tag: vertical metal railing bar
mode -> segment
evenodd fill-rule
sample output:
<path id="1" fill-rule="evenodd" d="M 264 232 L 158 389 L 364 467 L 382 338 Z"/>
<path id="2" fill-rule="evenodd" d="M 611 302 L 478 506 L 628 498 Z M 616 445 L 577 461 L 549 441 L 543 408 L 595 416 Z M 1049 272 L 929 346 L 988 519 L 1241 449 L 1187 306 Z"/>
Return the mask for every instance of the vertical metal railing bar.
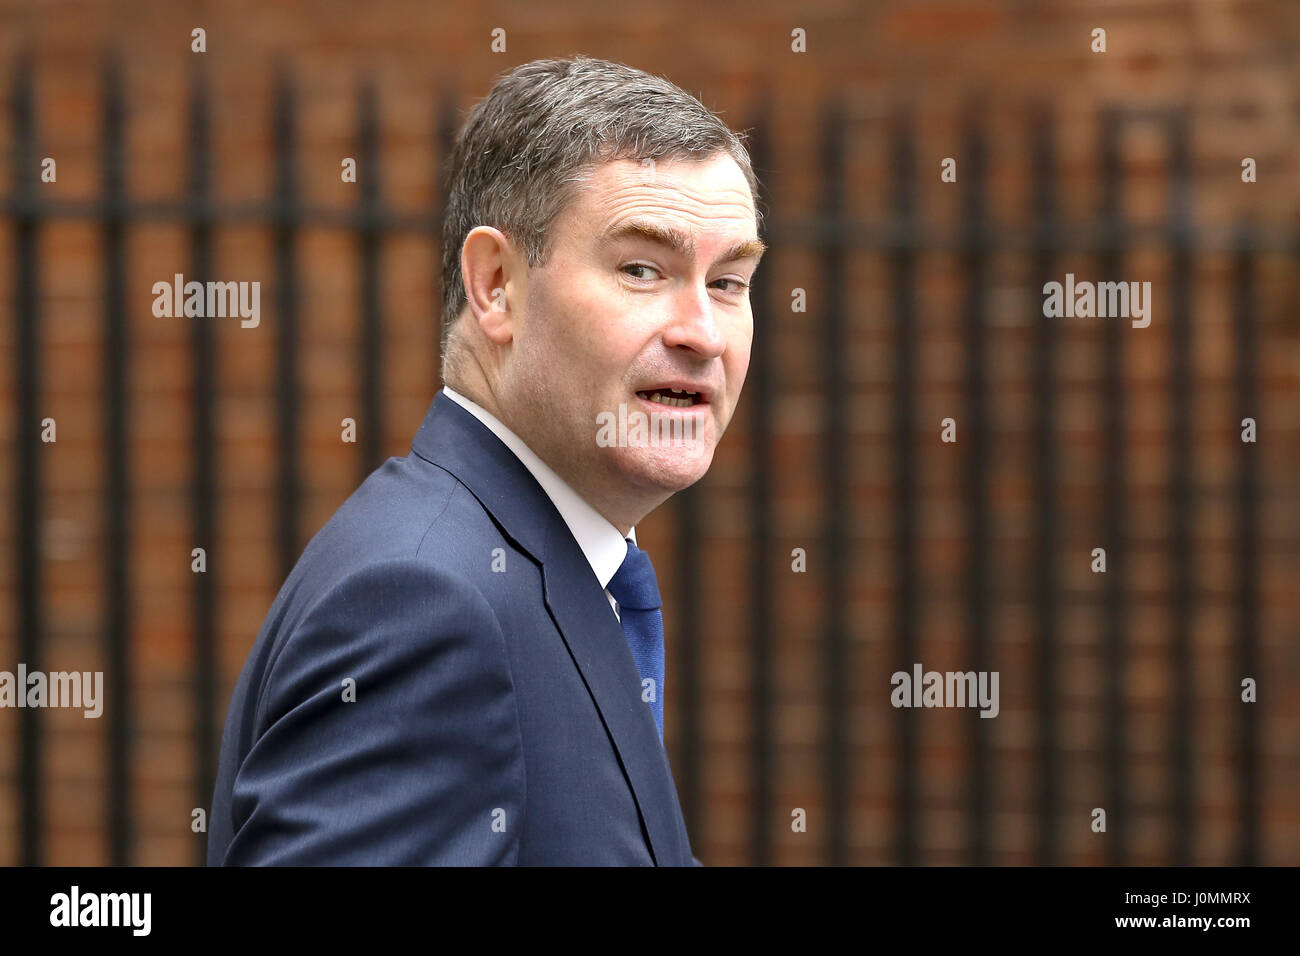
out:
<path id="1" fill-rule="evenodd" d="M 1105 690 L 1103 697 L 1103 758 L 1105 767 L 1106 859 L 1111 866 L 1127 863 L 1128 816 L 1125 680 L 1127 657 L 1125 595 L 1126 551 L 1126 413 L 1124 375 L 1123 326 L 1119 321 L 1103 322 L 1102 341 L 1103 354 L 1101 383 L 1103 460 L 1102 495 L 1103 504 L 1102 539 L 1097 546 L 1105 548 L 1107 559 L 1106 571 L 1100 583 L 1104 596 L 1103 619 L 1103 667 Z M 1104 280 L 1119 281 L 1122 261 L 1119 251 L 1124 237 L 1121 203 L 1124 175 L 1120 159 L 1121 116 L 1112 109 L 1102 115 L 1100 147 L 1101 221 L 1109 227 L 1109 238 L 1099 259 L 1099 274 Z"/>
<path id="2" fill-rule="evenodd" d="M 966 544 L 967 642 L 969 668 L 979 674 L 990 670 L 990 606 L 991 544 L 989 527 L 988 462 L 994 431 L 990 424 L 987 375 L 987 294 L 989 281 L 986 245 L 982 238 L 987 216 L 985 196 L 987 159 L 985 137 L 977 125 L 970 125 L 964 133 L 965 149 L 963 204 L 964 227 L 968 241 L 961 261 L 967 284 L 965 310 L 965 417 L 969 418 L 964 459 Z M 968 853 L 970 865 L 987 865 L 990 861 L 991 722 L 975 707 L 969 712 L 969 755 L 967 783 Z"/>
<path id="3" fill-rule="evenodd" d="M 1167 732 L 1172 807 L 1167 854 L 1169 865 L 1188 866 L 1194 862 L 1196 833 L 1194 815 L 1196 796 L 1192 743 L 1195 739 L 1194 714 L 1194 664 L 1193 625 L 1196 594 L 1192 532 L 1194 463 L 1193 459 L 1194 411 L 1193 371 L 1194 337 L 1192 301 L 1193 264 L 1190 245 L 1192 217 L 1192 169 L 1186 115 L 1178 113 L 1166 123 L 1168 157 L 1171 303 L 1170 308 L 1170 475 L 1171 489 L 1168 555 L 1171 566 L 1170 662 L 1172 677 L 1171 715 Z"/>
<path id="4" fill-rule="evenodd" d="M 360 391 L 361 413 L 357 427 L 361 452 L 359 466 L 362 480 L 383 461 L 385 427 L 381 364 L 382 360 L 381 251 L 383 232 L 379 219 L 381 212 L 381 164 L 376 97 L 373 81 L 367 80 L 361 86 L 358 98 L 357 159 L 362 221 L 358 236 L 358 257 L 361 291 Z"/>
<path id="5" fill-rule="evenodd" d="M 1036 861 L 1039 865 L 1058 865 L 1060 849 L 1058 830 L 1060 807 L 1060 728 L 1057 702 L 1059 691 L 1059 652 L 1058 509 L 1062 500 L 1058 481 L 1057 404 L 1058 367 L 1057 358 L 1059 328 L 1056 318 L 1043 314 L 1041 288 L 1054 277 L 1055 258 L 1052 241 L 1059 227 L 1056 188 L 1057 160 L 1055 146 L 1056 127 L 1053 114 L 1044 106 L 1035 110 L 1031 130 L 1034 233 L 1036 245 L 1029 266 L 1033 280 L 1030 287 L 1031 317 L 1034 327 L 1033 394 L 1034 598 L 1036 649 L 1034 664 L 1036 694 L 1035 707 L 1037 728 Z"/>
<path id="6" fill-rule="evenodd" d="M 894 438 L 895 570 L 896 669 L 911 673 L 912 663 L 918 659 L 919 627 L 918 513 L 916 435 L 917 422 L 916 265 L 917 196 L 915 122 L 911 112 L 894 117 L 891 131 L 892 211 L 901 239 L 891 253 L 894 338 L 896 351 L 894 392 L 895 426 Z M 897 708 L 895 719 L 897 728 L 895 862 L 903 866 L 918 863 L 920 842 L 918 725 L 908 709 Z"/>
<path id="7" fill-rule="evenodd" d="M 208 808 L 213 794 L 217 756 L 216 686 L 217 682 L 216 617 L 218 609 L 215 582 L 221 566 L 216 531 L 216 462 L 214 428 L 215 388 L 219 377 L 210 319 L 201 315 L 190 318 L 192 380 L 191 428 L 192 432 L 191 524 L 192 546 L 204 549 L 206 571 L 191 574 L 194 637 L 193 704 L 196 765 L 196 806 Z M 213 278 L 213 241 L 210 214 L 212 176 L 209 91 L 205 74 L 196 69 L 191 75 L 189 111 L 189 190 L 194 216 L 190 227 L 191 273 L 197 281 L 206 282 Z M 206 863 L 206 840 L 196 842 L 196 863 Z"/>
<path id="8" fill-rule="evenodd" d="M 751 840 L 751 863 L 758 867 L 772 864 L 775 759 L 774 746 L 774 689 L 773 580 L 771 556 L 774 538 L 772 524 L 773 456 L 772 452 L 773 324 L 765 299 L 758 299 L 761 306 L 754 315 L 754 330 L 745 393 L 749 405 L 750 483 L 747 503 L 750 531 L 748 558 L 749 596 L 747 603 L 747 629 L 750 639 L 751 687 L 750 710 Z M 755 147 L 761 162 L 767 162 L 766 129 L 760 129 Z"/>
<path id="9" fill-rule="evenodd" d="M 1263 683 L 1259 642 L 1259 467 L 1257 459 L 1261 437 L 1257 430 L 1256 443 L 1241 442 L 1235 483 L 1236 525 L 1235 638 L 1236 673 L 1224 689 L 1240 698 L 1240 680 L 1249 677 L 1258 685 Z M 1258 383 L 1259 363 L 1256 324 L 1255 286 L 1257 279 L 1251 229 L 1243 223 L 1236 238 L 1237 250 L 1233 257 L 1233 317 L 1236 335 L 1234 386 L 1238 415 L 1231 425 L 1238 441 L 1242 419 L 1253 418 L 1258 430 L 1263 420 Z M 1238 788 L 1237 807 L 1239 826 L 1235 856 L 1237 866 L 1261 866 L 1260 837 L 1261 770 L 1260 765 L 1260 708 L 1265 704 L 1241 702 L 1236 727 L 1236 751 Z M 1265 700 L 1266 688 L 1258 699 Z"/>
<path id="10" fill-rule="evenodd" d="M 821 252 L 822 274 L 821 287 L 824 298 L 820 370 L 823 384 L 823 430 L 821 452 L 822 478 L 824 487 L 822 569 L 824 585 L 823 660 L 826 813 L 825 864 L 842 865 L 847 861 L 849 776 L 847 734 L 848 595 L 849 533 L 852 523 L 847 476 L 847 409 L 851 398 L 847 368 L 847 252 L 839 233 Z M 828 104 L 823 117 L 820 165 L 823 190 L 821 200 L 822 215 L 840 227 L 848 217 L 846 175 L 847 117 L 843 101 L 836 95 Z"/>
<path id="11" fill-rule="evenodd" d="M 457 130 L 458 113 L 457 108 L 458 96 L 454 84 L 447 84 L 438 93 L 434 128 L 436 145 L 433 168 L 433 247 L 434 251 L 432 291 L 434 331 L 434 391 L 443 386 L 441 368 L 443 324 L 442 304 L 445 293 L 441 278 L 442 246 L 442 231 L 446 216 L 448 180 L 451 156 Z"/>
<path id="12" fill-rule="evenodd" d="M 272 207 L 272 244 L 275 264 L 278 332 L 276 344 L 277 488 L 276 514 L 279 575 L 277 585 L 287 579 L 301 551 L 301 467 L 299 288 L 297 249 L 300 214 L 296 160 L 296 97 L 293 79 L 287 67 L 281 66 L 276 77 L 272 123 L 275 180 Z"/>
<path id="13" fill-rule="evenodd" d="M 19 661 L 33 671 L 42 667 L 46 629 L 40 537 L 44 509 L 42 419 L 40 256 L 41 219 L 38 210 L 39 171 L 33 69 L 29 55 L 20 56 L 15 65 L 12 96 L 13 164 L 13 194 L 20 207 L 14 217 L 14 375 L 16 395 L 15 462 L 15 523 L 14 556 L 16 580 L 15 626 Z M 19 714 L 19 863 L 28 866 L 42 865 L 44 852 L 44 720 L 42 708 L 23 708 Z"/>

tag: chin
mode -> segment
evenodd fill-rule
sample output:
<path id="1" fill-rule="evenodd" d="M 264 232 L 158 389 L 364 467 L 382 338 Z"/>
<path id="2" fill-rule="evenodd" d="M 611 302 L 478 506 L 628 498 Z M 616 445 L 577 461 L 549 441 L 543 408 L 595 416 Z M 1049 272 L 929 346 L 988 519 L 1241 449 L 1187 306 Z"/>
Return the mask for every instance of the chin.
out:
<path id="1" fill-rule="evenodd" d="M 662 448 L 624 449 L 617 467 L 627 480 L 639 485 L 657 488 L 668 494 L 683 490 L 697 482 L 705 476 L 711 464 L 713 456 L 713 446 L 704 449 Z"/>

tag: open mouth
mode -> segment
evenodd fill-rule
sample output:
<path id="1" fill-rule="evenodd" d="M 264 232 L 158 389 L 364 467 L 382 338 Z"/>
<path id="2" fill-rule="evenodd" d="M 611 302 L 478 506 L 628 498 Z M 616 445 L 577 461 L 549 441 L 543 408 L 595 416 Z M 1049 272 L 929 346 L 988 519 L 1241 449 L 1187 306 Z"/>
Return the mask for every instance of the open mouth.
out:
<path id="1" fill-rule="evenodd" d="M 702 396 L 698 393 L 686 390 L 673 388 L 656 388 L 651 390 L 643 390 L 636 393 L 642 399 L 672 407 L 689 407 L 703 402 Z"/>

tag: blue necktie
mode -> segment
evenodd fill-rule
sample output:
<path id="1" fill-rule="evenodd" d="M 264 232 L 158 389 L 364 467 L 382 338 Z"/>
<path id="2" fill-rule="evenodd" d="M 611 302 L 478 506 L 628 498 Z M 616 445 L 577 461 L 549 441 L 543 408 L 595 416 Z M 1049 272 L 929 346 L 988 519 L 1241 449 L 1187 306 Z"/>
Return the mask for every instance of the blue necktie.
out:
<path id="1" fill-rule="evenodd" d="M 663 684 L 665 665 L 664 634 L 660 595 L 654 570 L 649 555 L 627 539 L 628 550 L 624 561 L 608 584 L 608 590 L 618 603 L 620 621 L 642 681 L 640 698 L 649 704 L 662 742 L 663 736 Z"/>

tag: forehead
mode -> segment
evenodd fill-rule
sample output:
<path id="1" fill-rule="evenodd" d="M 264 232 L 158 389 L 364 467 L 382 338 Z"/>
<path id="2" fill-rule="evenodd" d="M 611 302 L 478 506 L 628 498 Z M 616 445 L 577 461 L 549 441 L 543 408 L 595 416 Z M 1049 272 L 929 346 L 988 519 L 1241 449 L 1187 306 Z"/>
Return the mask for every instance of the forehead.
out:
<path id="1" fill-rule="evenodd" d="M 714 235 L 720 241 L 756 238 L 756 219 L 752 195 L 746 177 L 734 159 L 722 152 L 702 161 L 672 157 L 653 161 L 615 160 L 595 167 L 578 187 L 568 209 L 569 224 L 580 240 L 596 240 L 629 219 L 654 220 L 666 227 L 701 236 L 701 242 Z"/>

